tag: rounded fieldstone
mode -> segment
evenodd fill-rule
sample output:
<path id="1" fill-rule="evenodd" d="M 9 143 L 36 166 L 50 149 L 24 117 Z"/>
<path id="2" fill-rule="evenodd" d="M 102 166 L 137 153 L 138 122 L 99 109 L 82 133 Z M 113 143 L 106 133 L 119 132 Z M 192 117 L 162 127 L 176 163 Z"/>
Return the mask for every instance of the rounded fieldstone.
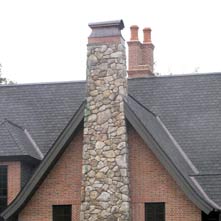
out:
<path id="1" fill-rule="evenodd" d="M 101 161 L 100 160 L 97 166 L 97 169 L 100 169 L 104 167 L 105 166 L 103 162 Z"/>
<path id="2" fill-rule="evenodd" d="M 107 49 L 107 45 L 102 45 L 99 49 L 100 52 L 104 53 Z"/>
<path id="3" fill-rule="evenodd" d="M 102 149 L 105 145 L 105 143 L 101 141 L 97 141 L 95 147 L 97 149 Z"/>
<path id="4" fill-rule="evenodd" d="M 107 177 L 110 178 L 114 177 L 114 175 L 115 175 L 113 171 L 109 170 L 107 173 Z"/>
<path id="5" fill-rule="evenodd" d="M 127 168 L 127 165 L 126 154 L 121 155 L 116 157 L 116 162 L 119 167 L 123 168 Z"/>
<path id="6" fill-rule="evenodd" d="M 121 127 L 117 129 L 117 135 L 121 135 L 126 133 L 126 128 L 125 127 Z"/>
<path id="7" fill-rule="evenodd" d="M 99 59 L 101 59 L 103 56 L 103 54 L 99 52 L 95 52 L 95 56 Z"/>
<path id="8" fill-rule="evenodd" d="M 128 202 L 124 202 L 121 204 L 120 211 L 125 212 L 129 212 L 130 206 L 129 208 L 129 203 Z"/>
<path id="9" fill-rule="evenodd" d="M 120 51 L 124 51 L 125 49 L 125 47 L 121 44 L 118 45 L 118 50 Z"/>
<path id="10" fill-rule="evenodd" d="M 103 172 L 99 172 L 95 174 L 97 175 L 95 176 L 97 179 L 101 179 L 105 178 L 105 174 Z"/>
<path id="11" fill-rule="evenodd" d="M 129 193 L 129 189 L 127 185 L 125 185 L 120 188 L 121 193 L 125 194 L 126 195 L 130 194 Z"/>
<path id="12" fill-rule="evenodd" d="M 108 48 L 104 53 L 104 55 L 108 55 L 112 53 L 114 51 L 110 48 Z"/>
<path id="13" fill-rule="evenodd" d="M 105 97 L 109 97 L 111 95 L 111 91 L 109 90 L 105 90 L 103 93 L 104 98 Z"/>
<path id="14" fill-rule="evenodd" d="M 94 91 L 90 91 L 90 96 L 93 96 L 91 97 L 98 95 L 98 91 L 96 90 L 92 90 Z"/>
<path id="15" fill-rule="evenodd" d="M 96 191 L 91 191 L 90 194 L 90 198 L 93 200 L 97 198 L 98 194 Z"/>
<path id="16" fill-rule="evenodd" d="M 105 157 L 110 158 L 114 158 L 115 156 L 115 152 L 112 150 L 108 150 L 110 151 L 104 151 L 103 154 Z"/>
<path id="17" fill-rule="evenodd" d="M 87 176 L 91 178 L 95 177 L 95 173 L 92 169 L 88 174 L 87 172 Z"/>
<path id="18" fill-rule="evenodd" d="M 113 58 L 117 58 L 121 57 L 123 53 L 120 51 L 116 51 L 118 52 L 115 52 L 110 55 L 112 59 Z"/>
<path id="19" fill-rule="evenodd" d="M 106 192 L 102 192 L 98 198 L 96 198 L 100 201 L 104 201 L 105 202 L 109 201 L 110 197 L 110 194 Z"/>
<path id="20" fill-rule="evenodd" d="M 109 166 L 108 168 L 107 166 L 103 168 L 99 171 L 105 173 L 109 170 Z"/>
<path id="21" fill-rule="evenodd" d="M 87 62 L 88 60 L 88 66 L 93 66 L 97 64 L 98 62 L 98 60 L 96 56 L 92 54 L 88 57 L 88 58 Z"/>
<path id="22" fill-rule="evenodd" d="M 92 161 L 91 159 L 91 165 L 92 167 L 96 167 L 98 163 L 97 160 L 93 159 Z"/>
<path id="23" fill-rule="evenodd" d="M 100 204 L 99 204 L 103 209 L 107 209 L 109 207 L 109 203 L 105 202 L 100 202 Z"/>
<path id="24" fill-rule="evenodd" d="M 110 119 L 111 115 L 111 113 L 109 109 L 106 109 L 106 110 L 97 114 L 97 122 L 98 124 L 102 124 L 106 122 Z"/>
<path id="25" fill-rule="evenodd" d="M 126 202 L 129 202 L 129 199 L 128 195 L 122 194 L 122 200 Z"/>

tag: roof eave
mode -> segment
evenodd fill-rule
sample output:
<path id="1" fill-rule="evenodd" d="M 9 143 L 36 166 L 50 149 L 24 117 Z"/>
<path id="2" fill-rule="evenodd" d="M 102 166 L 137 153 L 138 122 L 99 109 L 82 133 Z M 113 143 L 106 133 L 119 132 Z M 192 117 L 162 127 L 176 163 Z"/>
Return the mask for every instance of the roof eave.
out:
<path id="1" fill-rule="evenodd" d="M 0 156 L 0 160 L 1 162 L 8 161 L 24 161 L 30 164 L 36 165 L 40 163 L 42 161 L 40 160 L 35 158 L 29 155 L 6 155 L 4 156 Z"/>

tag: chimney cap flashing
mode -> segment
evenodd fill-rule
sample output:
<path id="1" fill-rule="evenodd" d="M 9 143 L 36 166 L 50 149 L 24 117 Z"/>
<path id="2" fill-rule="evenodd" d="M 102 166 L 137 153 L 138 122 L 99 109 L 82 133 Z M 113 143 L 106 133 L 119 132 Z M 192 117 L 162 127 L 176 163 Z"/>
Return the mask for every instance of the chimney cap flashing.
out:
<path id="1" fill-rule="evenodd" d="M 89 23 L 88 26 L 93 29 L 94 28 L 101 28 L 116 27 L 120 29 L 118 30 L 122 30 L 124 27 L 124 23 L 122 19 L 121 20 L 107 21 L 101 22 Z"/>
<path id="2" fill-rule="evenodd" d="M 121 31 L 124 27 L 124 25 L 123 20 L 116 20 L 114 21 L 99 22 L 93 23 L 89 23 L 89 27 L 92 29 L 92 33 L 90 34 L 89 38 L 97 38 L 108 37 L 117 36 L 121 36 Z"/>

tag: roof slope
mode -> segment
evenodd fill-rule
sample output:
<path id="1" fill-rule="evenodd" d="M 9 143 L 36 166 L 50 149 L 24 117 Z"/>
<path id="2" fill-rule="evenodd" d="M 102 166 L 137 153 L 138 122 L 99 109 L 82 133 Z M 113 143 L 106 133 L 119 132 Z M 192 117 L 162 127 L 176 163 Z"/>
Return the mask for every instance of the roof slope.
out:
<path id="1" fill-rule="evenodd" d="M 20 85 L 4 86 L 0 86 L 0 122 L 3 122 L 5 118 L 27 129 L 38 147 L 40 148 L 41 152 L 45 155 L 61 132 L 70 120 L 85 97 L 85 82 L 64 82 L 62 83 L 54 83 L 32 84 Z M 9 143 L 3 148 L 11 147 Z M 15 156 L 17 153 L 15 150 Z"/>
<path id="2" fill-rule="evenodd" d="M 129 95 L 125 100 L 125 110 L 126 116 L 128 120 L 133 126 L 149 147 L 161 163 L 168 171 L 190 200 L 196 204 L 202 211 L 208 213 L 214 209 L 220 210 L 220 207 L 209 198 L 206 191 L 202 191 L 202 187 L 193 176 L 198 175 L 198 171 L 188 157 L 182 150 L 178 144 L 169 132 L 159 117 L 155 115 L 132 98 Z"/>
<path id="3" fill-rule="evenodd" d="M 206 74 L 204 75 L 194 75 L 165 77 L 152 77 L 148 79 L 135 79 L 129 81 L 129 93 L 138 101 L 148 109 L 158 116 L 159 116 L 170 132 L 194 164 L 200 173 L 210 174 L 211 173 L 221 174 L 221 164 L 220 160 L 221 156 L 221 89 L 221 74 Z"/>
<path id="4" fill-rule="evenodd" d="M 164 125 L 193 164 L 198 172 L 198 174 L 191 176 L 193 181 L 198 183 L 202 189 L 201 191 L 221 207 L 221 160 L 221 98 L 221 73 L 215 73 L 213 74 L 204 74 L 177 76 L 159 77 L 151 77 L 147 79 L 133 79 L 129 80 L 129 93 L 136 101 L 160 118 Z"/>

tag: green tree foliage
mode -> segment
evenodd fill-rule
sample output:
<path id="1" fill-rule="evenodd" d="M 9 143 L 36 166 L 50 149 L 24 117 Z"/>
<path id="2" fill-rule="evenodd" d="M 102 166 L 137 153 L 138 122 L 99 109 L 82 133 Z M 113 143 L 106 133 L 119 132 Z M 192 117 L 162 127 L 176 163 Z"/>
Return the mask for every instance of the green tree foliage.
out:
<path id="1" fill-rule="evenodd" d="M 13 84 L 14 82 L 6 78 L 2 77 L 2 66 L 0 63 L 0 84 Z"/>

